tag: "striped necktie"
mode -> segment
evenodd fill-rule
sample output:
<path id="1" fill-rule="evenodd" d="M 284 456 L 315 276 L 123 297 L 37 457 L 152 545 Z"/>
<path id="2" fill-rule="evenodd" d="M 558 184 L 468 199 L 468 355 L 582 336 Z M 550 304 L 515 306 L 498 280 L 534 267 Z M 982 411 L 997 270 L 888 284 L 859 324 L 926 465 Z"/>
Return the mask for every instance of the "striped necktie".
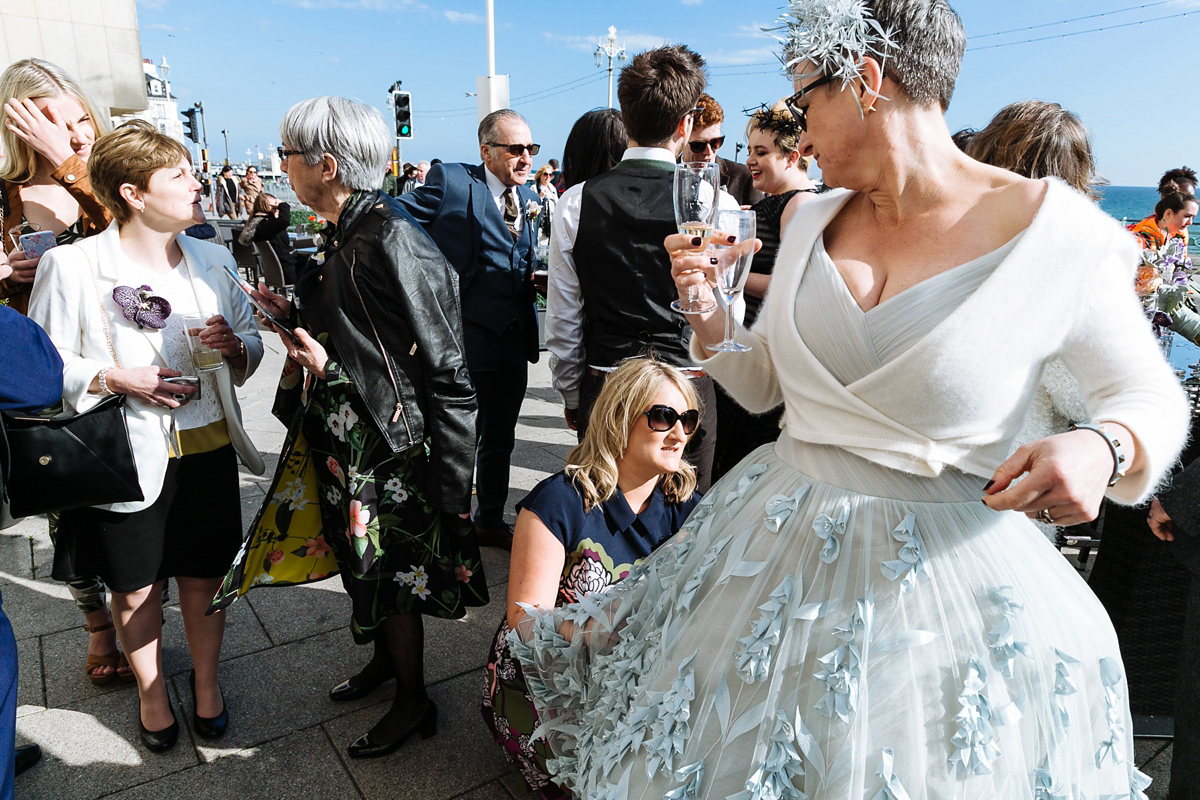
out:
<path id="1" fill-rule="evenodd" d="M 519 230 L 517 226 L 518 218 L 518 210 L 515 186 L 505 190 L 504 212 L 503 215 L 505 223 L 515 239 L 519 236 Z"/>

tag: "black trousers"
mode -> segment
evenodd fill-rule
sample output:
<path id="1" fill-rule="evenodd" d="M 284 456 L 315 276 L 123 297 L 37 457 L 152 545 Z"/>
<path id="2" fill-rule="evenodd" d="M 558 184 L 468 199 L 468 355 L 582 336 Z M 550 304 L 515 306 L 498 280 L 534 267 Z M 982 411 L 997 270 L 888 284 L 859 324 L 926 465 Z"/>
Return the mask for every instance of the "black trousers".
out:
<path id="1" fill-rule="evenodd" d="M 685 448 L 684 458 L 697 469 L 697 490 L 703 493 L 708 491 L 713 480 L 712 473 L 717 437 L 717 403 L 715 382 L 706 375 L 690 379 L 701 400 L 701 413 L 698 427 Z M 578 437 L 581 442 L 586 431 L 592 408 L 606 377 L 594 375 L 590 370 L 586 370 L 581 382 L 577 418 Z"/>
<path id="2" fill-rule="evenodd" d="M 515 322 L 500 335 L 464 320 L 464 333 L 467 367 L 477 395 L 476 507 L 474 523 L 483 529 L 494 529 L 502 526 L 504 510 L 508 499 L 510 461 L 515 442 L 515 430 L 527 386 L 528 368 L 524 333 Z"/>

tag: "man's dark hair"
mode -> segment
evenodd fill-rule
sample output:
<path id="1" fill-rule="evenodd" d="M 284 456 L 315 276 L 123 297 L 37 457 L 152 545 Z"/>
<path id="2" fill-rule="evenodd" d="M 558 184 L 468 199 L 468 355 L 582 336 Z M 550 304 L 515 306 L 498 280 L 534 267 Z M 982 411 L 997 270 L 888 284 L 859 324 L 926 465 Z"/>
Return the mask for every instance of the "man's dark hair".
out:
<path id="1" fill-rule="evenodd" d="M 591 110 L 581 116 L 573 126 L 565 143 L 563 157 L 563 175 L 564 187 L 568 188 L 610 170 L 620 161 L 627 146 L 628 139 L 620 112 L 609 108 Z"/>
<path id="2" fill-rule="evenodd" d="M 443 163 L 441 159 L 437 158 L 434 158 L 429 161 L 431 167 L 439 164 Z"/>
<path id="3" fill-rule="evenodd" d="M 1197 184 L 1197 175 L 1196 171 L 1186 166 L 1171 169 L 1164 173 L 1158 184 L 1158 192 L 1163 196 L 1180 191 L 1193 193 Z M 1183 185 L 1190 184 L 1190 186 Z"/>
<path id="4" fill-rule="evenodd" d="M 621 71 L 617 91 L 623 121 L 629 137 L 640 146 L 660 146 L 669 141 L 681 118 L 692 109 L 706 85 L 705 63 L 702 57 L 684 45 L 668 45 L 637 54 Z"/>

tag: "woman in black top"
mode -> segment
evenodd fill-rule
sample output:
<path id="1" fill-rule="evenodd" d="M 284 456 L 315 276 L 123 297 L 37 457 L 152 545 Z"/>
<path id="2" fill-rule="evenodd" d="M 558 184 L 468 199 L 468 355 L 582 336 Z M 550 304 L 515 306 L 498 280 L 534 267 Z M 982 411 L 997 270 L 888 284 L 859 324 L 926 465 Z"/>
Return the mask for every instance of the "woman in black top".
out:
<path id="1" fill-rule="evenodd" d="M 288 203 L 282 203 L 274 196 L 263 191 L 257 197 L 252 208 L 252 213 L 239 237 L 239 242 L 244 245 L 250 245 L 254 242 L 269 242 L 281 264 L 286 282 L 290 285 L 295 283 L 296 255 L 287 231 L 291 224 L 290 207 Z"/>
<path id="2" fill-rule="evenodd" d="M 766 294 L 783 230 L 801 204 L 816 196 L 819 190 L 807 174 L 809 163 L 800 153 L 802 135 L 791 114 L 780 102 L 772 108 L 758 110 L 747 125 L 748 152 L 745 164 L 750 171 L 754 188 L 763 192 L 766 196 L 752 207 L 756 213 L 757 235 L 763 246 L 754 256 L 743 294 L 746 302 L 744 325 L 749 329 L 756 319 Z M 778 438 L 781 409 L 760 415 L 750 414 L 717 386 L 718 436 L 715 448 L 713 471 L 714 482 L 754 449 Z"/>

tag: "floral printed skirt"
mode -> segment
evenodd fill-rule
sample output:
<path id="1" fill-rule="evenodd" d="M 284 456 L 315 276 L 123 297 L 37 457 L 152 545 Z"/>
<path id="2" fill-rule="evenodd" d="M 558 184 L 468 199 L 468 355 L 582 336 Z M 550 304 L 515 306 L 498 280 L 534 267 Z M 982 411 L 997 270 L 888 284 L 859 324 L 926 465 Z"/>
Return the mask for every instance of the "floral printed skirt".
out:
<path id="1" fill-rule="evenodd" d="M 1070 565 L 1021 514 L 993 512 L 978 501 L 984 479 L 947 469 L 940 478 L 920 478 L 884 469 L 842 451 L 794 442 L 760 448 L 713 486 L 680 532 L 609 592 L 539 614 L 507 639 L 522 668 L 554 756 L 546 763 L 554 780 L 584 799 L 819 800 L 1141 798 L 1149 780 L 1136 770 L 1124 676 L 1117 641 L 1102 606 Z M 564 620 L 575 625 L 570 642 L 557 633 Z"/>
<path id="2" fill-rule="evenodd" d="M 553 783 L 547 772 L 546 760 L 552 756 L 545 739 L 530 736 L 539 724 L 539 718 L 518 660 L 512 656 L 506 640 L 509 630 L 506 620 L 501 620 L 489 653 L 485 671 L 482 712 L 485 721 L 495 741 L 503 748 L 506 758 L 518 768 L 531 791 L 540 791 L 544 798 L 567 797 L 571 795 Z"/>
<path id="3" fill-rule="evenodd" d="M 375 428 L 352 383 L 333 369 L 326 381 L 315 381 L 288 439 L 267 498 L 213 605 L 221 609 L 250 588 L 266 585 L 295 585 L 339 574 L 352 603 L 351 629 L 357 643 L 371 642 L 386 618 L 395 613 L 420 613 L 443 618 L 462 618 L 467 607 L 487 605 L 489 596 L 471 522 L 432 506 L 423 492 L 429 463 L 429 441 L 395 454 Z"/>

